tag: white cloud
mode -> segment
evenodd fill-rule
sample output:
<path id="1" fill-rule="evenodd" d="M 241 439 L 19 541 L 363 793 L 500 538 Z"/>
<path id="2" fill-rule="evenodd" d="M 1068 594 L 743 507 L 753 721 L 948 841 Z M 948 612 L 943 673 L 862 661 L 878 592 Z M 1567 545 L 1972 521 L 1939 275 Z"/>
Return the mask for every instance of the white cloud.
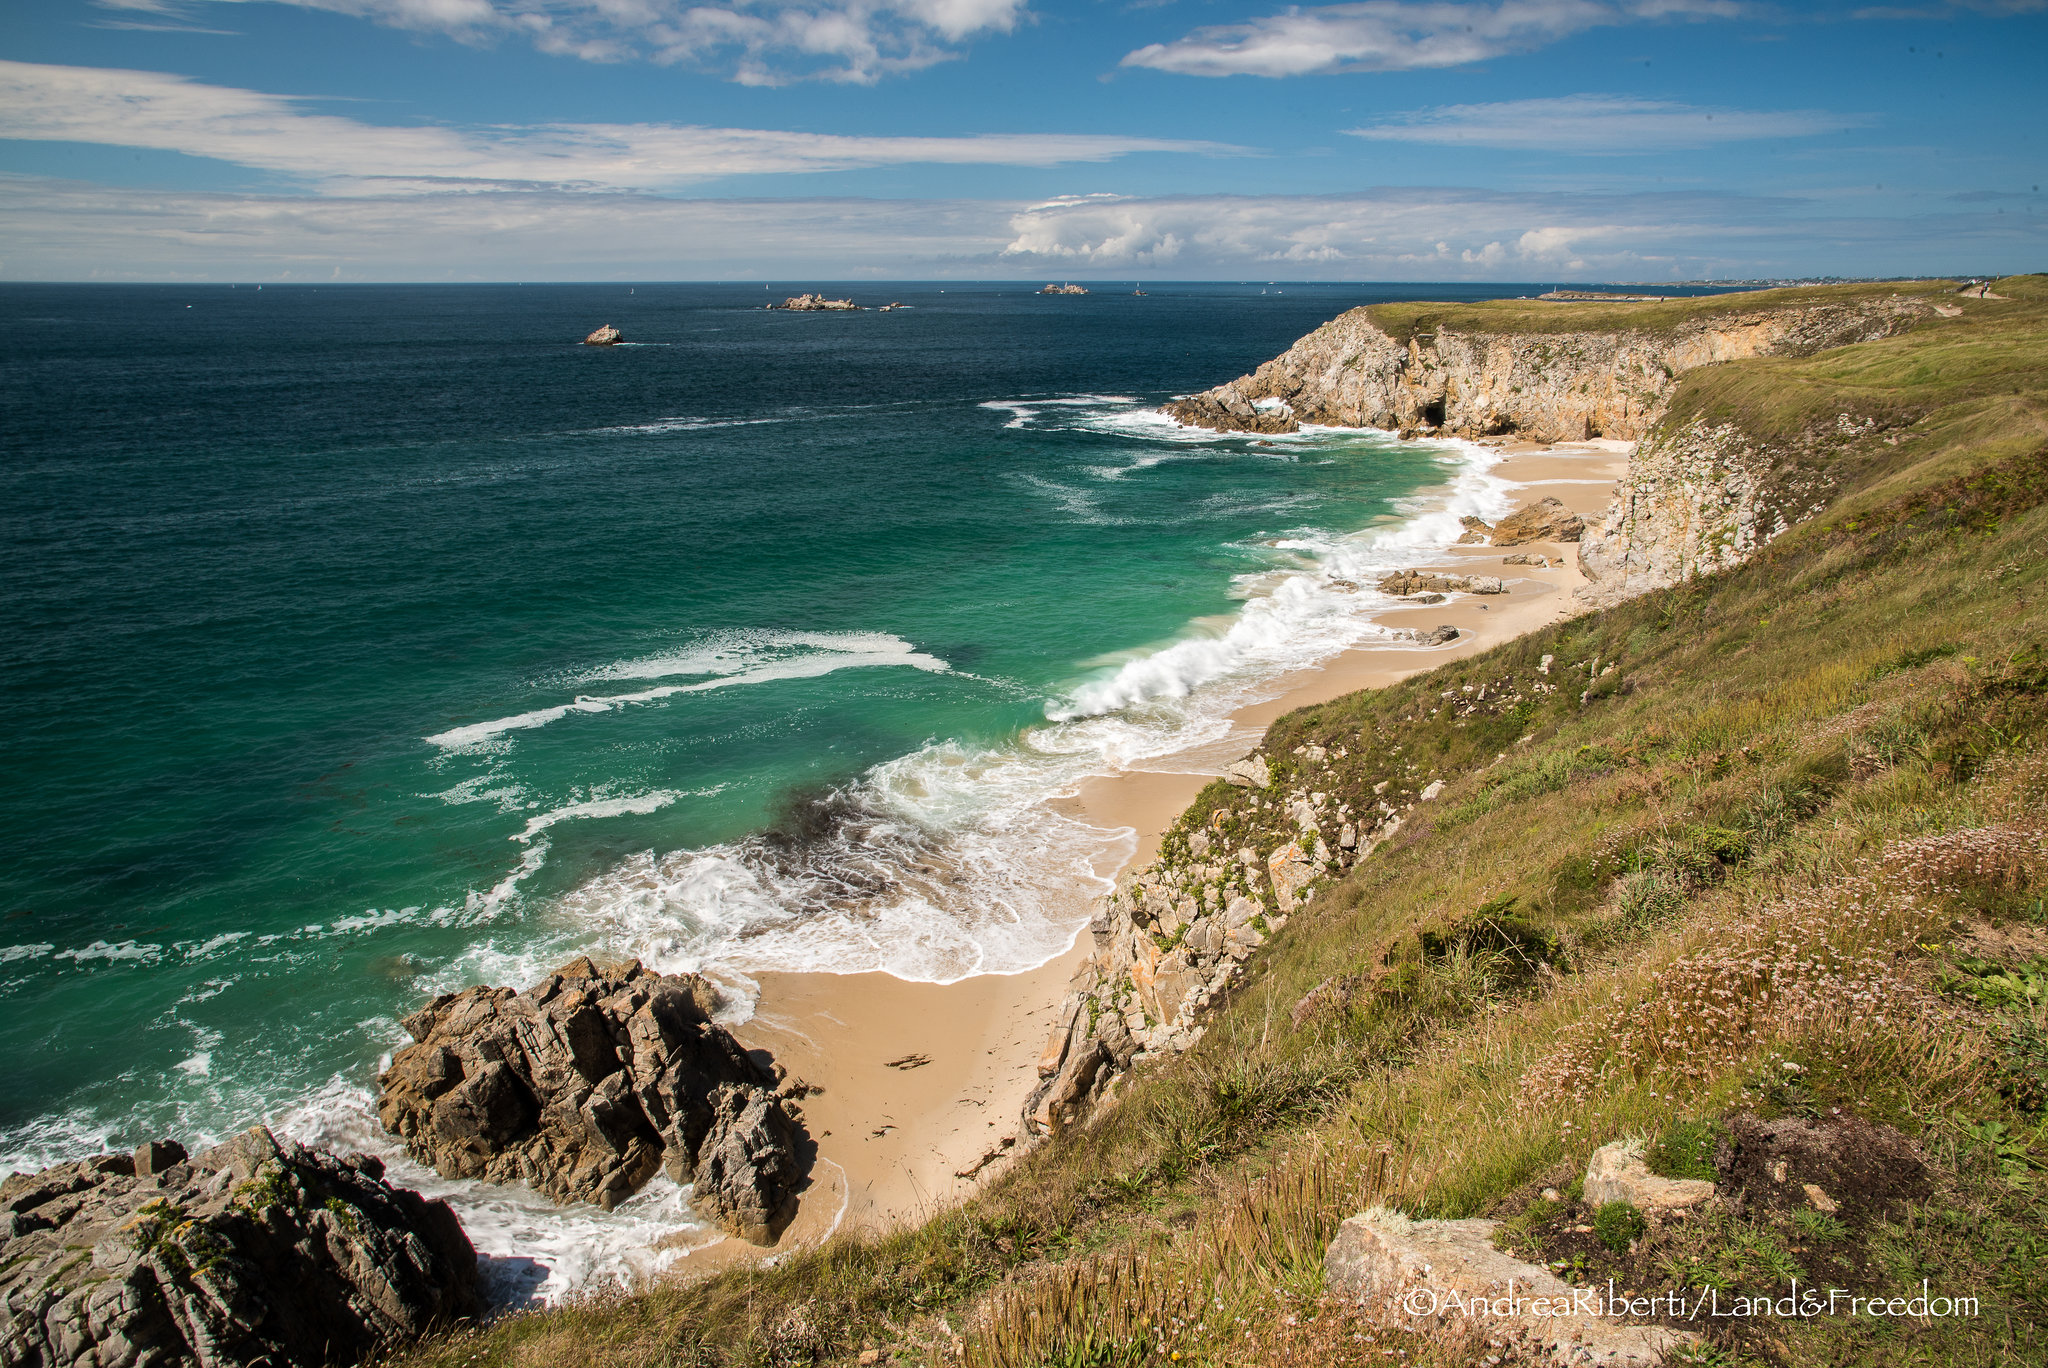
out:
<path id="1" fill-rule="evenodd" d="M 537 184 L 563 188 L 662 191 L 721 176 L 824 171 L 913 163 L 1043 166 L 1102 161 L 1137 152 L 1228 153 L 1239 150 L 1212 143 L 1094 135 L 989 134 L 953 137 L 871 137 L 653 124 L 566 124 L 472 129 L 371 125 L 348 118 L 301 112 L 290 99 L 259 92 L 207 85 L 160 73 L 0 62 L 0 138 L 71 141 L 169 150 L 313 180 L 332 194 L 371 184 L 383 189 L 495 188 Z"/>
<path id="2" fill-rule="evenodd" d="M 1869 125 L 1869 117 L 1814 110 L 1762 111 L 1703 107 L 1663 101 L 1585 94 L 1565 97 L 1439 107 L 1396 116 L 1389 121 L 1347 131 L 1360 138 L 1385 141 L 1590 154 L 1625 154 L 1696 148 L 1737 141 L 1811 136 Z"/>
<path id="3" fill-rule="evenodd" d="M 778 84 L 806 78 L 869 84 L 887 75 L 921 68 L 957 56 L 957 46 L 976 36 L 1012 31 L 1025 16 L 1025 0 L 728 0 L 722 4 L 682 0 L 268 0 L 352 16 L 392 27 L 445 34 L 467 43 L 522 36 L 545 52 L 600 62 L 640 59 L 719 70 L 746 84 Z M 99 0 L 112 7 L 167 12 L 175 0 Z"/>
<path id="4" fill-rule="evenodd" d="M 1326 73 L 1445 68 L 1539 48 L 1571 34 L 1599 26 L 1668 18 L 1727 18 L 1742 10 L 1733 0 L 1500 0 L 1496 4 L 1412 3 L 1408 0 L 1365 0 L 1361 3 L 1290 9 L 1243 23 L 1204 27 L 1174 42 L 1144 46 L 1124 56 L 1122 65 L 1200 76 L 1254 75 L 1276 77 Z"/>
<path id="5" fill-rule="evenodd" d="M 1110 278 L 1537 281 L 1635 280 L 1806 273 L 1864 275 L 2026 269 L 2039 258 L 2039 232 L 2012 214 L 1990 217 L 1959 205 L 1924 214 L 1850 215 L 1822 201 L 1688 193 L 1583 195 L 1408 187 L 1332 196 L 1073 197 L 1043 202 L 835 199 L 693 199 L 520 190 L 491 194 L 266 195 L 147 191 L 0 177 L 0 230 L 6 279 L 429 280 L 773 279 L 794 285 L 844 279 Z"/>

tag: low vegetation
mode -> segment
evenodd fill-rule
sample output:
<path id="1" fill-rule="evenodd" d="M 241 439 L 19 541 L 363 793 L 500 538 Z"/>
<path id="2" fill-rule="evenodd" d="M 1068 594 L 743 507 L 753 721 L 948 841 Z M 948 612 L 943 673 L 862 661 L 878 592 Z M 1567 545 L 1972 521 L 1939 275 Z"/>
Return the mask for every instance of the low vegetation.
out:
<path id="1" fill-rule="evenodd" d="M 1747 362 L 1688 375 L 1674 409 L 1781 432 L 1785 414 L 1855 412 L 1835 503 L 1737 569 L 1570 620 L 1403 683 L 1290 714 L 1267 737 L 1278 792 L 1313 762 L 1315 787 L 1370 807 L 1376 786 L 1445 788 L 1270 941 L 1190 1053 L 1135 1074 L 1106 1113 L 1025 1157 L 970 1203 L 890 1236 L 847 1235 L 776 1265 L 514 1316 L 416 1351 L 416 1365 L 684 1365 L 902 1361 L 997 1365 L 1515 1363 L 1517 1347 L 1456 1326 L 1405 1323 L 1321 1300 L 1322 1252 L 1342 1218 L 1376 1201 L 1422 1217 L 1493 1216 L 1505 1245 L 1572 1277 L 1647 1293 L 1778 1294 L 1791 1282 L 1882 1299 L 1921 1291 L 1977 1299 L 1977 1314 L 1665 1319 L 1705 1333 L 1693 1362 L 1729 1365 L 2033 1364 L 2048 1361 L 2048 628 L 2048 279 L 1995 284 L 2005 297 L 1893 339 L 1799 360 Z M 1594 1147 L 1639 1136 L 1655 1172 L 1716 1182 L 1724 1198 L 1685 1221 L 1581 1202 L 1578 1180 Z M 1840 1168 L 1826 1207 L 1764 1182 L 1792 1117 Z M 1181 820 L 1168 846 L 1240 800 L 1219 782 Z"/>

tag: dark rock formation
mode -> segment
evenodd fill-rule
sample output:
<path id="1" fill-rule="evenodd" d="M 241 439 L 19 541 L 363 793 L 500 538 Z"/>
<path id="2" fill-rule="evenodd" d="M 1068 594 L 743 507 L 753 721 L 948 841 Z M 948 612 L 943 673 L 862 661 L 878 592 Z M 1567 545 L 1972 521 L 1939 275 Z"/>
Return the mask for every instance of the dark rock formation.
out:
<path id="1" fill-rule="evenodd" d="M 623 333 L 612 325 L 606 324 L 585 337 L 583 345 L 604 346 L 616 345 L 623 340 Z"/>
<path id="2" fill-rule="evenodd" d="M 1562 543 L 1580 541 L 1586 531 L 1583 519 L 1555 498 L 1547 496 L 1524 505 L 1502 520 L 1492 531 L 1493 545 L 1510 546 L 1536 542 Z"/>
<path id="3" fill-rule="evenodd" d="M 581 956 L 525 992 L 483 986 L 440 997 L 404 1022 L 417 1043 L 397 1052 L 381 1081 L 380 1118 L 416 1158 L 448 1176 L 525 1183 L 558 1201 L 588 1201 L 610 1210 L 663 1167 L 679 1182 L 694 1182 L 696 1204 L 728 1229 L 751 1240 L 771 1240 L 803 1181 L 809 1147 L 769 1076 L 710 1015 L 716 992 L 695 975 L 662 976 L 633 961 L 601 966 Z"/>
<path id="4" fill-rule="evenodd" d="M 342 1158 L 277 1139 L 260 1127 L 190 1158 L 174 1142 L 151 1142 L 129 1155 L 105 1155 L 9 1178 L 0 1187 L 0 1294 L 8 1321 L 0 1357 L 11 1368 L 101 1365 L 107 1368 L 214 1368 L 218 1365 L 312 1368 L 351 1363 L 392 1347 L 432 1327 L 479 1314 L 475 1254 L 449 1207 L 383 1182 L 381 1162 L 366 1156 Z"/>

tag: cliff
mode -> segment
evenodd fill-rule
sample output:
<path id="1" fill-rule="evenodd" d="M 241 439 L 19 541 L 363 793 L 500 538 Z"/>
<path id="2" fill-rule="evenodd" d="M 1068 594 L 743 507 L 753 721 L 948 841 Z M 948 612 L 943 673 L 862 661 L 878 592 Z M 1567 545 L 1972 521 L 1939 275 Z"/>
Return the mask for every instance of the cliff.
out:
<path id="1" fill-rule="evenodd" d="M 1881 291 L 1774 291 L 1756 295 L 1621 306 L 1519 301 L 1465 307 L 1384 305 L 1355 309 L 1325 324 L 1247 376 L 1166 406 L 1166 412 L 1183 423 L 1225 431 L 1292 432 L 1305 423 L 1472 437 L 1511 433 L 1542 441 L 1642 437 L 1661 414 L 1681 374 L 1699 367 L 1763 356 L 1799 356 L 1901 332 L 1935 311 L 1930 299 L 1885 286 Z"/>

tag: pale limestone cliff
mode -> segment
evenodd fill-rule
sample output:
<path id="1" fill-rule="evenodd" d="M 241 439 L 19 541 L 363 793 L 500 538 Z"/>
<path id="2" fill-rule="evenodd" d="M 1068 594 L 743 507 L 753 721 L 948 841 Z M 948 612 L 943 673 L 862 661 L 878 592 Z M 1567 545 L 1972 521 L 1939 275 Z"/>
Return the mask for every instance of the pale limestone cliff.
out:
<path id="1" fill-rule="evenodd" d="M 1579 548 L 1580 566 L 1589 583 L 1578 591 L 1578 598 L 1597 607 L 1738 565 L 1775 537 L 1824 509 L 1837 483 L 1817 451 L 1865 436 L 1872 424 L 1843 414 L 1830 429 L 1807 434 L 1798 443 L 1760 440 L 1731 425 L 1692 419 L 1660 425 L 1639 445 L 1599 527 L 1587 529 Z"/>
<path id="2" fill-rule="evenodd" d="M 1369 308 L 1355 309 L 1322 326 L 1247 376 L 1167 406 L 1166 411 L 1184 423 L 1227 431 L 1289 432 L 1303 423 L 1421 431 L 1467 437 L 1512 433 L 1543 441 L 1642 437 L 1661 413 L 1681 373 L 1700 366 L 1765 355 L 1797 355 L 1892 335 L 1930 313 L 1933 305 L 1916 295 L 1857 300 L 1792 303 L 1695 318 L 1662 327 L 1605 331 L 1491 331 L 1445 327 L 1400 340 L 1375 323 Z"/>

